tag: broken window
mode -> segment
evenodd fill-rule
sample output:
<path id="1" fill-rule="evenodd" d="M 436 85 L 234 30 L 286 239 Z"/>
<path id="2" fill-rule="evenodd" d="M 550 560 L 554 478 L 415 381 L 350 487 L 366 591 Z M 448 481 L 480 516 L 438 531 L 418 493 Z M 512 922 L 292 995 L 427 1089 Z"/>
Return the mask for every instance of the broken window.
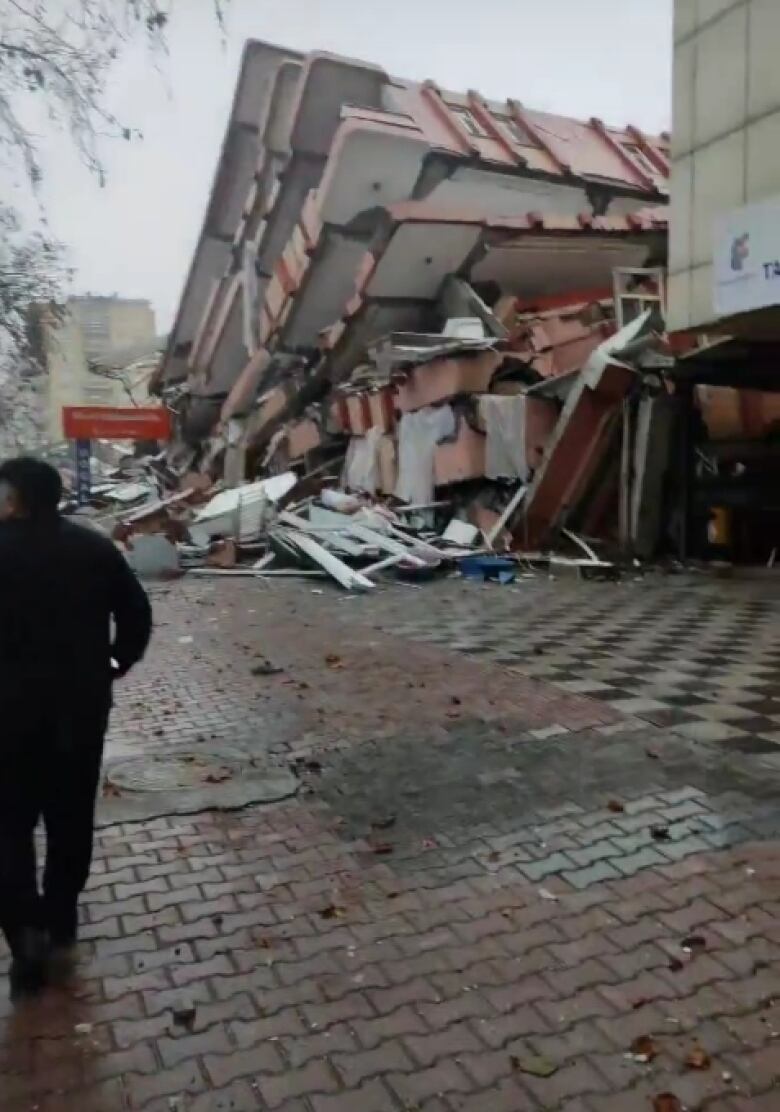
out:
<path id="1" fill-rule="evenodd" d="M 448 105 L 449 110 L 456 116 L 462 125 L 471 136 L 483 138 L 491 138 L 490 133 L 474 113 L 468 108 L 464 106 Z"/>
<path id="2" fill-rule="evenodd" d="M 657 169 L 649 158 L 640 147 L 636 144 L 628 142 L 622 142 L 622 146 L 624 150 L 635 163 L 648 175 L 652 178 L 656 176 L 658 172 Z"/>
<path id="3" fill-rule="evenodd" d="M 520 147 L 531 148 L 535 148 L 536 145 L 529 135 L 513 116 L 506 114 L 496 114 L 495 118 L 497 122 L 508 134 L 508 136 L 513 144 Z"/>

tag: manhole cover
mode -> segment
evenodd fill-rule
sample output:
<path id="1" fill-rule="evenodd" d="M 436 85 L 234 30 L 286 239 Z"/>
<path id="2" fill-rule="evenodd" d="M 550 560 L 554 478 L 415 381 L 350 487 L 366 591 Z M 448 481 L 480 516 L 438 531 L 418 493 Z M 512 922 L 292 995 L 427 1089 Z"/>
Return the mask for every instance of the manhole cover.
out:
<path id="1" fill-rule="evenodd" d="M 162 754 L 149 754 L 142 758 L 134 758 L 118 762 L 111 767 L 108 778 L 116 787 L 130 791 L 147 792 L 202 788 L 230 782 L 240 771 L 240 764 L 217 754 L 181 752 Z"/>
<path id="2" fill-rule="evenodd" d="M 144 756 L 115 761 L 107 768 L 105 780 L 108 791 L 104 790 L 104 796 L 121 796 L 125 793 L 219 792 L 219 799 L 245 804 L 274 802 L 296 795 L 301 783 L 286 769 L 254 760 L 249 754 L 245 757 L 238 753 L 180 751 L 148 753 Z"/>

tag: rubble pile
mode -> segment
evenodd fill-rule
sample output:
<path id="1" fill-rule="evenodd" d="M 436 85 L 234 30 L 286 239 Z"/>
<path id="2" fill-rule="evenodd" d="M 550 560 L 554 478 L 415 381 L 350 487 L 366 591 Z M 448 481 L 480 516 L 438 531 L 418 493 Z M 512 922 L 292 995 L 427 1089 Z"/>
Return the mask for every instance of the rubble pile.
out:
<path id="1" fill-rule="evenodd" d="M 231 489 L 217 486 L 207 492 L 189 476 L 178 490 L 165 492 L 173 477 L 148 472 L 146 480 L 98 483 L 90 506 L 76 508 L 66 502 L 66 510 L 111 535 L 141 577 L 174 578 L 184 575 L 249 577 L 269 582 L 281 577 L 327 578 L 349 591 L 369 591 L 379 583 L 391 580 L 418 585 L 445 574 L 460 574 L 468 579 L 491 580 L 504 584 L 540 568 L 569 566 L 584 575 L 613 571 L 614 564 L 601 560 L 587 542 L 566 530 L 563 535 L 572 555 L 509 552 L 510 537 L 500 517 L 489 530 L 470 523 L 452 500 L 438 500 L 414 504 L 343 491 L 324 478 L 317 494 L 305 494 L 308 479 L 290 471 Z M 525 486 L 520 486 L 508 505 L 505 520 L 518 503 Z"/>
<path id="2" fill-rule="evenodd" d="M 268 420 L 265 436 L 254 441 L 255 480 L 235 484 L 219 473 L 220 451 L 185 451 L 180 440 L 156 457 L 124 462 L 121 484 L 115 468 L 94 491 L 115 536 L 140 574 L 242 575 L 266 580 L 292 575 L 330 578 L 347 590 L 368 591 L 387 577 L 418 583 L 449 572 L 506 583 L 539 567 L 585 575 L 614 575 L 617 558 L 651 557 L 659 547 L 677 401 L 663 373 L 670 362 L 656 305 L 660 297 L 657 271 L 635 273 L 636 304 L 630 313 L 619 297 L 560 296 L 558 309 L 531 310 L 515 298 L 501 298 L 491 306 L 463 279 L 450 274 L 440 290 L 438 332 L 394 332 L 378 337 L 343 382 L 324 384 L 319 402 L 307 404 L 305 387 L 288 396 L 280 386 L 257 399 L 254 416 L 287 414 L 288 420 Z"/>

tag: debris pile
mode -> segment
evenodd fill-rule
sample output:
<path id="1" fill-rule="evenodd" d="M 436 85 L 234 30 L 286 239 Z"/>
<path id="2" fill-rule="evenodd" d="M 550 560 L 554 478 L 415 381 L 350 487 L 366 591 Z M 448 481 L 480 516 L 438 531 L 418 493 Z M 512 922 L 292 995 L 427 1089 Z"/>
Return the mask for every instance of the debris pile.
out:
<path id="1" fill-rule="evenodd" d="M 621 457 L 634 448 L 635 432 L 621 439 L 623 401 L 650 389 L 629 342 L 662 335 L 667 222 L 669 138 L 546 113 L 385 75 L 372 63 L 315 54 L 285 70 L 277 47 L 250 42 L 243 58 L 237 96 L 199 238 L 164 356 L 151 388 L 176 410 L 176 433 L 167 460 L 233 487 L 292 471 L 302 480 L 293 502 L 318 494 L 326 475 L 337 488 L 392 507 L 446 501 L 450 510 L 426 523 L 438 539 L 451 520 L 474 527 L 487 556 L 554 549 L 579 562 L 587 558 L 561 536 L 563 526 L 616 547 L 620 542 Z M 324 537 L 297 526 L 296 545 L 313 553 Z M 247 150 L 246 119 L 265 121 Z M 626 537 L 633 504 L 623 488 Z M 623 329 L 643 317 L 642 336 Z M 342 544 L 334 556 L 359 559 Z M 599 356 L 616 339 L 613 360 Z M 366 544 L 349 531 L 347 547 Z"/>
<path id="2" fill-rule="evenodd" d="M 455 499 L 441 499 L 417 504 L 344 491 L 323 477 L 318 493 L 305 493 L 309 480 L 290 471 L 234 488 L 216 488 L 208 492 L 192 487 L 161 496 L 149 489 L 146 501 L 111 516 L 112 534 L 139 576 L 171 578 L 187 573 L 198 576 L 242 576 L 268 581 L 285 576 L 332 580 L 348 591 L 370 591 L 379 581 L 391 578 L 410 585 L 420 584 L 441 575 L 457 573 L 468 579 L 509 583 L 537 568 L 571 566 L 584 573 L 613 569 L 613 564 L 600 560 L 587 542 L 567 530 L 563 536 L 573 555 L 512 552 L 496 543 L 504 531 L 501 518 L 487 529 L 471 523 Z M 90 519 L 105 528 L 106 516 Z M 507 508 L 510 512 L 519 500 L 516 493 Z"/>

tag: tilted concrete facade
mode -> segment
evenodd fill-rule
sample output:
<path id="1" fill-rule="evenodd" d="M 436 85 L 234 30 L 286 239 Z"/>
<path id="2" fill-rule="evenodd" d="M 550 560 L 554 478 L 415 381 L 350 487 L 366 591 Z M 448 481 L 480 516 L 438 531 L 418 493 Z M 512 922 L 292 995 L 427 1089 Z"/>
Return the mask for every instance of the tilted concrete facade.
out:
<path id="1" fill-rule="evenodd" d="M 477 93 L 450 93 L 429 82 L 417 84 L 392 77 L 374 65 L 320 53 L 304 56 L 264 43 L 250 42 L 246 48 L 234 104 L 204 223 L 158 382 L 160 388 L 185 381 L 194 400 L 194 440 L 286 381 L 283 358 L 310 360 L 327 352 L 331 383 L 343 381 L 366 354 L 367 344 L 390 331 L 421 329 L 447 275 L 456 272 L 519 296 L 558 291 L 564 268 L 570 285 L 610 282 L 613 265 L 644 265 L 647 222 L 624 223 L 621 236 L 605 235 L 600 268 L 588 243 L 579 270 L 575 260 L 586 228 L 613 227 L 650 206 L 666 203 L 669 139 L 533 111 L 514 101 L 488 102 Z M 546 232 L 552 224 L 559 234 L 558 251 Z M 537 253 L 528 232 L 539 230 Z"/>

